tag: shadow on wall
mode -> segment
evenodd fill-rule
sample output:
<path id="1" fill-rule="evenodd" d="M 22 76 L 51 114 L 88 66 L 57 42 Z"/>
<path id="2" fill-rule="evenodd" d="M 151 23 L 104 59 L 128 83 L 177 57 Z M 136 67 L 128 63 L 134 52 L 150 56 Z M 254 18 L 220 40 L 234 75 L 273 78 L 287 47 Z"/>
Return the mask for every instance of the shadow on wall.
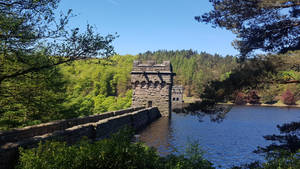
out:
<path id="1" fill-rule="evenodd" d="M 29 148 L 36 147 L 39 142 L 43 142 L 49 140 L 53 140 L 64 141 L 68 143 L 68 144 L 72 144 L 80 140 L 84 136 L 92 140 L 97 140 L 105 138 L 116 132 L 120 129 L 126 126 L 131 127 L 136 130 L 140 130 L 148 124 L 160 117 L 161 115 L 157 107 L 153 107 L 147 108 L 140 107 L 138 108 L 133 108 L 112 112 L 105 113 L 97 115 L 74 119 L 66 120 L 62 120 L 34 126 L 27 127 L 22 129 L 17 129 L 12 131 L 4 132 L 0 133 L 1 144 L 0 155 L 0 169 L 9 169 L 13 168 L 17 158 L 18 158 L 18 147 Z"/>

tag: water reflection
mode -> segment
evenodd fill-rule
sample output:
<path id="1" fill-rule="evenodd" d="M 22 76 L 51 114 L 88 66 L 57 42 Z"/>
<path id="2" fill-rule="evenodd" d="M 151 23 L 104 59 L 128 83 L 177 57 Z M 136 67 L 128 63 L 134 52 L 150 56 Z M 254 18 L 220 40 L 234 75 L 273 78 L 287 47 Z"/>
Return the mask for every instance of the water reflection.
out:
<path id="1" fill-rule="evenodd" d="M 216 167 L 220 165 L 224 168 L 229 168 L 234 165 L 239 165 L 252 162 L 258 160 L 263 161 L 264 157 L 252 152 L 259 146 L 264 147 L 272 143 L 272 141 L 265 140 L 262 136 L 270 134 L 279 134 L 279 132 L 275 125 L 296 121 L 300 119 L 300 113 L 299 109 L 287 109 L 264 107 L 250 107 L 238 106 L 232 108 L 229 112 L 221 111 L 219 113 L 206 116 L 195 112 L 191 114 L 182 111 L 178 113 L 173 112 L 171 118 L 160 118 L 149 126 L 144 130 L 140 132 L 141 141 L 145 142 L 147 145 L 155 147 L 163 155 L 174 152 L 176 150 L 183 152 L 187 143 L 191 140 L 199 140 L 200 145 L 206 153 L 205 153 L 204 157 L 214 163 Z M 219 118 L 222 119 L 219 123 L 212 122 Z"/>
<path id="2" fill-rule="evenodd" d="M 167 155 L 174 152 L 175 150 L 175 146 L 174 148 L 172 142 L 173 144 L 174 139 L 172 135 L 173 133 L 171 125 L 172 120 L 171 122 L 170 118 L 166 117 L 161 117 L 160 119 L 154 122 L 149 126 L 145 129 L 143 130 L 140 136 L 140 140 L 141 140 L 149 145 L 148 146 L 154 147 L 159 151 L 161 155 Z"/>
<path id="3" fill-rule="evenodd" d="M 208 116 L 212 122 L 216 122 L 220 123 L 221 122 L 225 119 L 228 112 L 232 109 L 232 105 L 225 105 L 219 104 L 217 105 L 213 104 L 209 104 L 201 102 L 195 102 L 197 103 L 185 104 L 181 104 L 183 105 L 179 108 L 177 108 L 173 109 L 173 112 L 177 113 L 181 113 L 191 115 L 198 117 L 198 119 L 201 123 L 203 120 L 203 118 Z"/>

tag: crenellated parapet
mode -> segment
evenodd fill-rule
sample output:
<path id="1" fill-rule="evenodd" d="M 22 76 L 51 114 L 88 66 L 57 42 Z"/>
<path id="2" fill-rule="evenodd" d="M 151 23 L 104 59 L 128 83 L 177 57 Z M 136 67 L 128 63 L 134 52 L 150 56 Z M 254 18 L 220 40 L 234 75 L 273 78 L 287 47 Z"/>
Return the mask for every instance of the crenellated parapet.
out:
<path id="1" fill-rule="evenodd" d="M 133 66 L 133 68 L 132 72 L 141 72 L 145 71 L 152 72 L 150 71 L 157 72 L 162 72 L 169 73 L 173 71 L 172 68 L 170 61 L 163 61 L 163 63 L 159 64 L 158 64 L 154 61 L 148 61 L 144 62 L 140 61 L 134 61 Z"/>
<path id="2" fill-rule="evenodd" d="M 163 116 L 169 116 L 171 109 L 171 100 L 173 81 L 174 74 L 172 68 L 170 61 L 165 61 L 159 65 L 154 61 L 148 61 L 144 62 L 138 61 L 134 61 L 133 68 L 131 74 L 131 82 L 133 90 L 133 94 L 132 105 L 135 106 L 145 106 L 149 107 L 154 106 L 158 107 Z"/>

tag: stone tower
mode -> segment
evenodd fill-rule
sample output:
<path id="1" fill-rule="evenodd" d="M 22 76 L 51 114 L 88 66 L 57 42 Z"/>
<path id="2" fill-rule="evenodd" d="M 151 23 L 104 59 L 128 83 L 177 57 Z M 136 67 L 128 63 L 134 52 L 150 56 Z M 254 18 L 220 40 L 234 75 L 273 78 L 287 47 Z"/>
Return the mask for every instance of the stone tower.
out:
<path id="1" fill-rule="evenodd" d="M 172 103 L 177 104 L 182 104 L 183 102 L 183 93 L 184 89 L 182 85 L 174 85 L 172 88 Z"/>
<path id="2" fill-rule="evenodd" d="M 132 105 L 134 107 L 143 106 L 150 107 L 154 106 L 158 108 L 163 116 L 169 116 L 171 111 L 172 103 L 172 96 L 173 76 L 175 76 L 175 73 L 173 73 L 172 68 L 170 61 L 165 61 L 161 64 L 157 64 L 153 61 L 148 61 L 144 63 L 140 61 L 134 61 L 133 68 L 131 75 L 131 82 L 133 90 Z"/>
<path id="3" fill-rule="evenodd" d="M 178 109 L 182 109 L 183 107 L 183 95 L 184 89 L 182 85 L 174 85 L 172 88 L 172 108 L 175 109 L 173 108 Z"/>

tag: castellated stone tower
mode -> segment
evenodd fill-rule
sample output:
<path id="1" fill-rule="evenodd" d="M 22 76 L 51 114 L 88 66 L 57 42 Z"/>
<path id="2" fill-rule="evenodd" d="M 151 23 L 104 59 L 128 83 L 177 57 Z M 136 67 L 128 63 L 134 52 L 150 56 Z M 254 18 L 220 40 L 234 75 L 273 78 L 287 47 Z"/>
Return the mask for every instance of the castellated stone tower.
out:
<path id="1" fill-rule="evenodd" d="M 184 87 L 181 85 L 174 85 L 172 88 L 172 103 L 177 104 L 182 104 L 183 102 L 183 97 Z"/>
<path id="2" fill-rule="evenodd" d="M 170 116 L 172 105 L 172 96 L 173 76 L 175 76 L 175 73 L 173 73 L 172 68 L 170 61 L 165 61 L 161 64 L 158 64 L 154 61 L 148 61 L 144 63 L 140 61 L 134 61 L 133 68 L 131 75 L 131 82 L 133 90 L 132 105 L 134 107 L 142 106 L 149 107 L 154 106 L 158 108 L 163 116 Z"/>

